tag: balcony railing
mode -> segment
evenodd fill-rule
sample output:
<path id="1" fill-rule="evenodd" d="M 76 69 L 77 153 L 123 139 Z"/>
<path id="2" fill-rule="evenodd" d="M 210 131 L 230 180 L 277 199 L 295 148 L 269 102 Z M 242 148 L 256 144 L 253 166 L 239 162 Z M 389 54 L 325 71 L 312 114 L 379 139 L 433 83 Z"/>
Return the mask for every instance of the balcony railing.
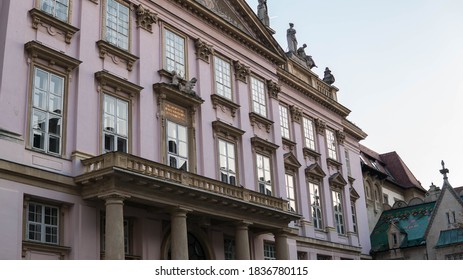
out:
<path id="1" fill-rule="evenodd" d="M 251 203 L 257 205 L 277 209 L 283 211 L 288 211 L 288 206 L 287 201 L 243 188 L 232 185 L 195 174 L 170 167 L 166 165 L 144 159 L 133 155 L 117 152 L 111 152 L 92 158 L 83 160 L 84 172 L 83 176 L 90 178 L 92 174 L 96 174 L 104 170 L 115 168 L 123 169 L 145 176 L 151 177 L 155 179 L 185 185 L 196 189 L 203 190 L 223 196 Z"/>

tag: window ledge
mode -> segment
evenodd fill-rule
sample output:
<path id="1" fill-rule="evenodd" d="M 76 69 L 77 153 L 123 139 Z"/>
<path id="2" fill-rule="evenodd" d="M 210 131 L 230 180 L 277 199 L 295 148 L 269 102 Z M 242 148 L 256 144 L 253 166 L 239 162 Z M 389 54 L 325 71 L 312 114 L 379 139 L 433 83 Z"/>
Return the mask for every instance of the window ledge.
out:
<path id="1" fill-rule="evenodd" d="M 342 163 L 338 162 L 338 161 L 331 158 L 327 158 L 327 164 L 335 167 L 338 168 L 342 166 Z"/>
<path id="2" fill-rule="evenodd" d="M 212 96 L 211 94 L 211 99 L 213 106 L 214 109 L 217 109 L 217 106 L 225 107 L 229 109 L 233 118 L 234 116 L 235 118 L 236 112 L 240 107 L 241 106 L 237 104 L 232 101 L 217 94 L 213 94 Z"/>
<path id="3" fill-rule="evenodd" d="M 31 41 L 25 44 L 25 50 L 30 56 L 32 60 L 36 60 L 37 58 L 42 59 L 48 62 L 53 65 L 57 65 L 64 68 L 67 72 L 71 71 L 81 64 L 82 62 L 61 52 L 46 46 L 37 41 Z"/>
<path id="4" fill-rule="evenodd" d="M 287 146 L 290 150 L 294 150 L 293 149 L 297 144 L 297 143 L 291 140 L 284 137 L 282 137 L 282 141 L 283 145 Z"/>
<path id="5" fill-rule="evenodd" d="M 132 71 L 133 67 L 133 65 L 139 58 L 129 52 L 111 44 L 103 40 L 100 40 L 96 42 L 96 43 L 99 49 L 99 54 L 100 58 L 104 59 L 106 55 L 111 55 L 116 56 L 125 61 L 127 65 L 127 69 L 128 71 Z M 111 59 L 117 64 L 117 60 L 114 58 Z"/>
<path id="6" fill-rule="evenodd" d="M 262 126 L 263 125 L 266 129 L 267 133 L 270 133 L 270 130 L 274 122 L 254 112 L 250 112 L 249 115 L 251 123 L 252 126 L 257 125 L 260 129 Z"/>
<path id="7" fill-rule="evenodd" d="M 32 26 L 34 29 L 38 29 L 39 24 L 45 24 L 50 26 L 47 28 L 48 32 L 53 35 L 57 33 L 50 30 L 51 27 L 57 29 L 61 30 L 64 34 L 65 43 L 70 44 L 71 40 L 74 34 L 78 32 L 80 29 L 71 25 L 68 23 L 54 17 L 48 14 L 43 11 L 36 8 L 34 8 L 29 11 L 29 13 L 32 18 Z"/>
<path id="8" fill-rule="evenodd" d="M 59 255 L 60 259 L 64 259 L 67 254 L 71 251 L 71 247 L 49 244 L 31 241 L 22 241 L 22 257 L 25 258 L 26 256 L 26 252 L 29 251 L 40 251 L 44 252 L 53 253 Z"/>
<path id="9" fill-rule="evenodd" d="M 317 152 L 316 151 L 306 147 L 304 147 L 303 150 L 304 157 L 306 157 L 310 158 L 310 157 L 314 158 L 314 161 L 318 161 L 319 157 L 320 159 L 321 154 Z"/>

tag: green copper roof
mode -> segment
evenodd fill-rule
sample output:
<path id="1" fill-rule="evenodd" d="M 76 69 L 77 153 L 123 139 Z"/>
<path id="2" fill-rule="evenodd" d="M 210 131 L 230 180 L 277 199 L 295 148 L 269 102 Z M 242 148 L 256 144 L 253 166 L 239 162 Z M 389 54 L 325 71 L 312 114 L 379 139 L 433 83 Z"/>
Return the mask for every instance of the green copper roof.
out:
<path id="1" fill-rule="evenodd" d="M 378 221 L 370 237 L 372 249 L 373 252 L 384 251 L 389 250 L 388 235 L 388 230 L 391 223 L 394 222 L 395 224 L 405 236 L 401 243 L 400 248 L 417 246 L 425 243 L 425 232 L 429 223 L 432 212 L 434 210 L 435 202 L 431 202 L 422 204 L 384 211 Z"/>
<path id="2" fill-rule="evenodd" d="M 440 233 L 439 239 L 437 243 L 436 247 L 441 247 L 463 242 L 463 228 L 455 228 L 457 229 L 453 229 L 442 231 Z"/>

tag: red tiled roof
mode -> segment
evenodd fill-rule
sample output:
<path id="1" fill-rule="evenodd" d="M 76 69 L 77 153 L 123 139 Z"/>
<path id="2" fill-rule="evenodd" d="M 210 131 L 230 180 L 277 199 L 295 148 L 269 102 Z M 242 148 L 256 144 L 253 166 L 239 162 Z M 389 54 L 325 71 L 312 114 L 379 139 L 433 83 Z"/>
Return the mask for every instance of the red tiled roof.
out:
<path id="1" fill-rule="evenodd" d="M 406 188 L 412 188 L 414 187 L 426 191 L 407 166 L 403 161 L 399 155 L 395 151 L 379 155 L 383 161 L 386 165 L 388 169 L 395 178 L 397 183 Z"/>

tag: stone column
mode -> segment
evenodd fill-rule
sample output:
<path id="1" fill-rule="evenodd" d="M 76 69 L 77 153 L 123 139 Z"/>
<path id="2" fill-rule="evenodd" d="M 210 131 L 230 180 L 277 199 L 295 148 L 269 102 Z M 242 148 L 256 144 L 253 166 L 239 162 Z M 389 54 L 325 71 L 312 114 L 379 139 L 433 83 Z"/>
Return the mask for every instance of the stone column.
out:
<path id="1" fill-rule="evenodd" d="M 125 199 L 130 197 L 125 195 L 114 193 L 110 194 L 99 197 L 105 200 L 106 211 L 105 214 L 105 259 L 110 260 L 125 260 L 124 239 L 124 221 L 123 205 Z"/>
<path id="2" fill-rule="evenodd" d="M 172 260 L 188 260 L 189 258 L 188 250 L 187 229 L 187 221 L 186 223 L 187 213 L 191 211 L 184 209 L 178 208 L 171 211 L 171 256 Z"/>
<path id="3" fill-rule="evenodd" d="M 279 231 L 274 234 L 275 238 L 275 242 L 276 258 L 278 260 L 289 260 L 289 252 L 288 239 L 288 235 L 287 233 L 283 231 Z"/>
<path id="4" fill-rule="evenodd" d="M 236 225 L 235 233 L 236 257 L 237 260 L 250 260 L 249 234 L 248 229 L 250 223 L 245 222 L 241 222 Z"/>

